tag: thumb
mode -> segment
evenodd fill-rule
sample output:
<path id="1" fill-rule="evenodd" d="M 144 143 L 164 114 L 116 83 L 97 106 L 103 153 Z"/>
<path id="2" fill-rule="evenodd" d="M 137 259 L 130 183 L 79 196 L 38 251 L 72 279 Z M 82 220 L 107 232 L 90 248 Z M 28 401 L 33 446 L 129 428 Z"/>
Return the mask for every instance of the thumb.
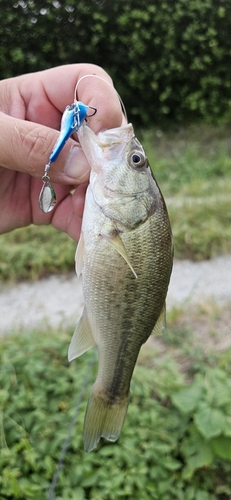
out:
<path id="1" fill-rule="evenodd" d="M 0 165 L 5 168 L 29 174 L 40 179 L 44 174 L 44 169 L 49 160 L 50 154 L 59 136 L 59 132 L 48 127 L 35 123 L 19 119 L 0 113 Z M 81 148 L 73 139 L 69 139 L 63 149 L 55 163 L 53 169 L 53 162 L 49 172 L 52 182 L 68 184 L 74 184 L 84 182 L 88 179 L 89 166 Z"/>

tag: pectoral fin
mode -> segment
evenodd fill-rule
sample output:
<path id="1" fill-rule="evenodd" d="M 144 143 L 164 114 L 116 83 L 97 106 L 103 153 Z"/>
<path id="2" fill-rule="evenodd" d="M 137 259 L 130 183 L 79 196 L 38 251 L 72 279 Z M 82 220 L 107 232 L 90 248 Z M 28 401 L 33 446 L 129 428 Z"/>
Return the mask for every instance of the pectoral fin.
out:
<path id="1" fill-rule="evenodd" d="M 78 277 L 81 275 L 83 267 L 84 259 L 83 260 L 84 254 L 84 249 L 85 245 L 84 242 L 84 237 L 82 232 L 81 232 L 77 247 L 75 256 L 76 268 L 76 273 Z"/>
<path id="2" fill-rule="evenodd" d="M 152 332 L 152 335 L 161 335 L 166 325 L 166 305 L 164 302 L 164 305 L 162 309 Z"/>
<path id="3" fill-rule="evenodd" d="M 86 310 L 84 307 L 83 313 L 78 323 L 74 333 L 69 347 L 68 354 L 68 360 L 71 361 L 81 355 L 95 345 L 95 342 L 92 335 L 91 328 L 87 316 Z"/>
<path id="4" fill-rule="evenodd" d="M 107 237 L 108 242 L 113 246 L 124 259 L 127 263 L 133 273 L 136 279 L 138 277 L 136 273 L 129 260 L 129 259 L 126 248 L 122 240 L 119 235 L 115 235 L 117 236 Z"/>

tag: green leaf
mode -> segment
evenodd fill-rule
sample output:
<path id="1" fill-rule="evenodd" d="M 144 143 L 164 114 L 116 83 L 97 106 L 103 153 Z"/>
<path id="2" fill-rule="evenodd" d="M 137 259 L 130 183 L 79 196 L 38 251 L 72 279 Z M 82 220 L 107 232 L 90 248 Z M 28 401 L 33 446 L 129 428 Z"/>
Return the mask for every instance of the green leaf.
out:
<path id="1" fill-rule="evenodd" d="M 226 422 L 225 420 L 224 428 L 223 432 L 224 436 L 229 437 L 231 438 L 231 417 L 226 417 Z"/>
<path id="2" fill-rule="evenodd" d="M 213 458 L 213 454 L 212 449 L 209 442 L 206 442 L 198 431 L 193 423 L 190 428 L 190 436 L 184 440 L 181 447 L 181 451 L 183 454 L 186 464 L 186 466 L 183 471 L 183 477 L 187 479 L 191 477 L 196 470 L 200 468 L 205 466 L 209 466 L 212 462 Z"/>
<path id="3" fill-rule="evenodd" d="M 209 369 L 206 377 L 207 401 L 211 406 L 217 407 L 221 407 L 226 405 L 230 403 L 231 397 L 231 391 L 230 378 L 225 371 L 220 368 L 216 367 Z"/>
<path id="4" fill-rule="evenodd" d="M 183 477 L 186 479 L 190 478 L 196 470 L 206 466 L 212 465 L 211 464 L 213 460 L 213 454 L 211 448 L 209 444 L 205 442 L 201 442 L 200 446 L 197 450 L 195 454 L 189 457 L 187 461 L 187 464 L 183 472 Z"/>
<path id="5" fill-rule="evenodd" d="M 211 496 L 210 493 L 207 492 L 202 490 L 198 490 L 196 493 L 195 498 L 195 500 L 211 500 Z"/>
<path id="6" fill-rule="evenodd" d="M 180 469 L 182 465 L 180 461 L 170 457 L 166 457 L 162 459 L 161 458 L 160 462 L 165 468 L 172 471 Z"/>
<path id="7" fill-rule="evenodd" d="M 228 438 L 224 436 L 220 436 L 211 440 L 211 445 L 213 450 L 216 455 L 222 458 L 231 460 L 231 437 L 229 438 Z"/>
<path id="8" fill-rule="evenodd" d="M 211 408 L 205 405 L 197 411 L 195 415 L 194 420 L 196 426 L 201 433 L 206 439 L 210 439 L 221 434 L 224 427 L 225 422 L 225 418 L 223 413 L 219 410 L 215 408 Z"/>
<path id="9" fill-rule="evenodd" d="M 178 392 L 172 396 L 172 401 L 173 403 L 182 413 L 187 414 L 191 413 L 196 407 L 202 396 L 203 390 L 200 384 L 195 383 L 183 389 Z"/>

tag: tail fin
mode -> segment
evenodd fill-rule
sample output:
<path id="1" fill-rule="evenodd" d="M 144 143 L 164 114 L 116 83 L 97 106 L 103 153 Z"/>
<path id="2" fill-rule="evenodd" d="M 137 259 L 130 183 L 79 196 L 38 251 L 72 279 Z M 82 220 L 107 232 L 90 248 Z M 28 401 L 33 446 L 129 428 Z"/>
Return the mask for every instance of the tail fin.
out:
<path id="1" fill-rule="evenodd" d="M 129 396 L 113 403 L 109 403 L 105 397 L 105 399 L 96 394 L 93 387 L 88 403 L 84 424 L 84 448 L 86 452 L 92 451 L 97 445 L 102 436 L 110 441 L 116 441 L 120 435 L 126 414 L 129 402 Z"/>

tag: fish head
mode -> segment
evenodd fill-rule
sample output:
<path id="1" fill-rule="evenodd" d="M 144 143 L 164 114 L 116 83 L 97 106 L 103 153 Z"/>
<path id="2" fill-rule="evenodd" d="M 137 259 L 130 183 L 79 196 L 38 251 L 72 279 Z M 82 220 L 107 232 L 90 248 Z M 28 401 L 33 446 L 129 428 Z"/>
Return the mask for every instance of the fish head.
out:
<path id="1" fill-rule="evenodd" d="M 134 136 L 133 126 L 130 124 L 120 127 L 99 132 L 98 136 L 84 123 L 83 126 L 79 129 L 78 134 L 79 141 L 91 167 L 91 170 L 95 172 L 99 172 L 103 169 L 107 168 L 108 170 L 112 166 L 112 162 L 120 162 L 124 157 L 124 153 L 128 143 Z"/>
<path id="2" fill-rule="evenodd" d="M 90 186 L 96 203 L 107 218 L 113 221 L 119 231 L 130 230 L 143 222 L 153 213 L 157 197 L 160 197 L 160 191 L 152 175 L 150 167 L 143 147 L 135 136 L 132 124 L 131 124 L 103 131 L 96 135 L 87 125 L 83 125 L 78 131 L 79 141 L 91 167 Z"/>

